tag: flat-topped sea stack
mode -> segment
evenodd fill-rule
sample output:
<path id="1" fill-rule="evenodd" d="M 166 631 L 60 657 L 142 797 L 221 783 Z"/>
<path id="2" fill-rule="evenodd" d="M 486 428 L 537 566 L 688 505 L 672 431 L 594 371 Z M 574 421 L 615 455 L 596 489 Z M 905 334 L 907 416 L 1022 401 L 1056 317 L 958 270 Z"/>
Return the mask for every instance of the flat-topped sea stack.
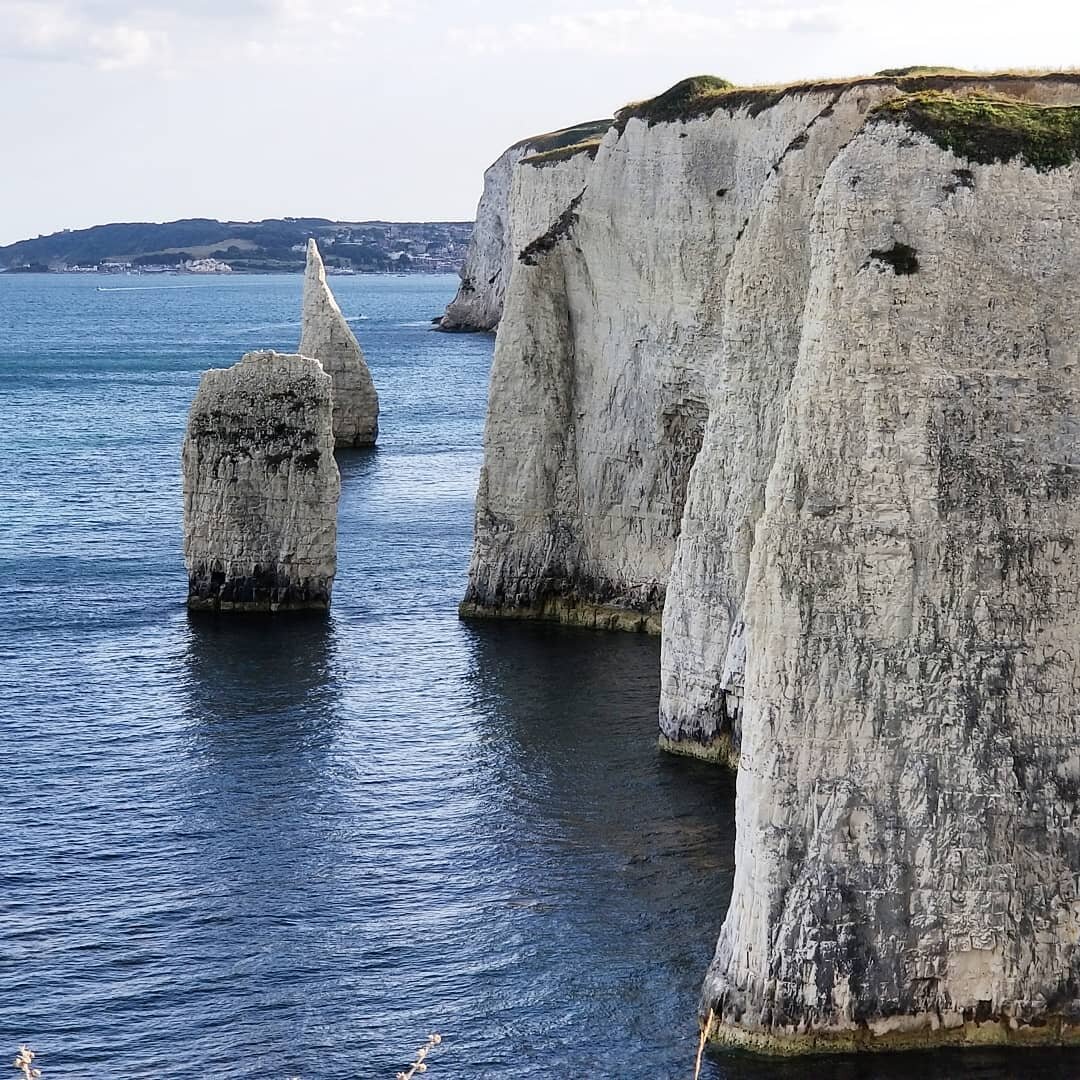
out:
<path id="1" fill-rule="evenodd" d="M 336 566 L 337 506 L 341 482 L 334 456 L 331 381 L 317 360 L 298 355 L 254 351 L 230 368 L 205 371 L 191 408 L 182 452 L 184 499 L 184 549 L 189 578 L 188 606 L 193 609 L 258 612 L 329 609 Z"/>
<path id="2" fill-rule="evenodd" d="M 325 268 L 315 240 L 309 238 L 302 310 L 302 333 L 298 353 L 318 360 L 333 382 L 333 428 L 335 444 L 338 448 L 369 447 L 376 443 L 378 432 L 379 402 L 374 383 L 359 344 L 327 284 Z"/>

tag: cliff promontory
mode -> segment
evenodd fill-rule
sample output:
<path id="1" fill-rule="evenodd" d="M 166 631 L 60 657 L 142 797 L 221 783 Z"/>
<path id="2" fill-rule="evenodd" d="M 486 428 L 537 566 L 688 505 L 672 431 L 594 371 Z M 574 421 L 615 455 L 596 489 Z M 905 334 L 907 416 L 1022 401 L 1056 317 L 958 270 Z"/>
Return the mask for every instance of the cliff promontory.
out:
<path id="1" fill-rule="evenodd" d="M 504 298 L 514 255 L 527 241 L 547 228 L 562 210 L 574 192 L 567 193 L 562 177 L 576 173 L 573 167 L 552 172 L 553 185 L 540 185 L 539 199 L 512 195 L 518 162 L 539 156 L 539 162 L 569 161 L 581 157 L 580 166 L 594 156 L 600 135 L 613 123 L 610 119 L 594 121 L 519 141 L 507 149 L 485 172 L 483 191 L 477 209 L 476 221 L 460 276 L 462 283 L 438 325 L 443 331 L 490 331 L 496 329 L 502 314 Z"/>
<path id="2" fill-rule="evenodd" d="M 331 381 L 316 359 L 260 351 L 246 355 L 230 368 L 205 371 L 190 411 L 182 453 L 184 500 L 184 551 L 189 577 L 189 608 L 226 611 L 327 610 L 336 568 L 336 525 L 340 480 L 333 454 Z"/>
<path id="3" fill-rule="evenodd" d="M 1072 298 L 1080 285 L 1080 76 L 928 74 L 751 90 L 698 78 L 621 112 L 552 225 L 515 252 L 496 349 L 466 613 L 557 618 L 594 625 L 663 629 L 661 733 L 668 748 L 739 763 L 734 895 L 702 998 L 712 1037 L 774 1052 L 978 1042 L 1072 1041 L 1080 1021 L 1080 845 L 1080 737 L 1077 733 L 1080 504 L 1080 325 Z M 522 162 L 512 202 L 546 179 Z"/>

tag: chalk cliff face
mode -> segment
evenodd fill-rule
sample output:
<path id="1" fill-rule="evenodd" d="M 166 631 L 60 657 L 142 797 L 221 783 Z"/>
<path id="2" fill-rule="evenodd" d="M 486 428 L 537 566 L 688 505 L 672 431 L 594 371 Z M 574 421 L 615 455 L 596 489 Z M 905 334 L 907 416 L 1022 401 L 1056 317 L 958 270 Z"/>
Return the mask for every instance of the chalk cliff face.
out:
<path id="1" fill-rule="evenodd" d="M 483 191 L 477 207 L 476 218 L 465 261 L 460 272 L 461 282 L 456 295 L 447 307 L 439 328 L 448 331 L 491 331 L 496 328 L 502 313 L 502 307 L 512 250 L 509 241 L 509 196 L 515 164 L 530 153 L 527 145 L 516 144 L 502 153 L 485 172 Z"/>
<path id="2" fill-rule="evenodd" d="M 517 252 L 493 366 L 473 559 L 463 613 L 554 617 L 581 624 L 658 630 L 693 461 L 701 445 L 711 384 L 719 374 L 726 280 L 737 244 L 756 208 L 761 189 L 825 110 L 836 107 L 836 91 L 790 95 L 764 111 L 739 108 L 676 123 L 654 123 L 635 117 L 605 134 L 585 182 L 551 229 Z M 528 171 L 521 165 L 514 210 L 526 200 Z M 852 131 L 870 98 L 850 105 Z"/>
<path id="3" fill-rule="evenodd" d="M 1070 1040 L 1078 1019 L 1080 739 L 1075 730 L 1080 448 L 1076 374 L 1080 345 L 1077 315 L 1080 122 L 1076 113 L 905 95 L 913 91 L 1005 94 L 1048 105 L 1080 103 L 1080 79 L 957 76 L 711 94 L 705 107 L 679 97 L 630 111 L 603 139 L 583 185 L 548 229 L 516 252 L 496 348 L 466 613 L 555 618 L 593 625 L 654 629 L 663 617 L 662 741 L 670 748 L 740 762 L 735 893 L 702 1000 L 715 1038 L 780 1051 L 983 1041 Z M 514 200 L 528 195 L 523 164 Z"/>
<path id="4" fill-rule="evenodd" d="M 443 331 L 493 331 L 499 323 L 514 256 L 524 244 L 547 229 L 581 186 L 568 193 L 595 153 L 595 141 L 611 125 L 611 120 L 599 120 L 524 140 L 508 148 L 485 172 L 484 185 L 466 258 L 461 271 L 462 283 L 438 326 Z M 543 172 L 532 176 L 524 196 L 512 195 L 520 161 L 549 154 L 548 158 L 534 167 L 543 167 Z"/>
<path id="5" fill-rule="evenodd" d="M 333 424 L 335 443 L 337 447 L 362 447 L 374 445 L 378 434 L 379 403 L 377 393 L 363 354 L 327 283 L 324 265 L 315 240 L 309 238 L 302 310 L 302 333 L 299 349 L 301 355 L 317 359 L 331 379 L 333 387 Z"/>
<path id="6" fill-rule="evenodd" d="M 256 351 L 230 368 L 205 372 L 191 408 L 182 453 L 184 494 L 184 549 L 189 578 L 190 608 L 229 611 L 268 611 L 329 608 L 336 563 L 336 517 L 340 483 L 333 452 L 331 380 L 316 360 L 301 356 Z"/>
<path id="7" fill-rule="evenodd" d="M 961 1041 L 1080 1042 L 1080 733 L 1080 560 L 1080 311 L 1080 165 L 1038 171 L 1020 161 L 980 165 L 935 144 L 900 110 L 882 113 L 841 152 L 828 170 L 810 224 L 806 315 L 752 552 L 742 607 L 746 655 L 734 896 L 704 993 L 726 1040 L 774 1049 Z"/>

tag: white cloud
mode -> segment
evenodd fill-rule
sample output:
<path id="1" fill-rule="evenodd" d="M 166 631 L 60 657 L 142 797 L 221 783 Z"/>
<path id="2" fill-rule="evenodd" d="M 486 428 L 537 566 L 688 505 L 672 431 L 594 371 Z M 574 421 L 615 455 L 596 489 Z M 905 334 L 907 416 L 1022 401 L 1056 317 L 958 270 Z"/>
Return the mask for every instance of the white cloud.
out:
<path id="1" fill-rule="evenodd" d="M 727 43 L 741 34 L 762 32 L 779 33 L 834 32 L 852 24 L 855 8 L 851 3 L 800 5 L 768 3 L 704 11 L 669 2 L 644 1 L 631 5 L 553 14 L 538 18 L 451 28 L 448 35 L 454 44 L 479 54 L 508 52 L 520 49 L 642 55 L 699 48 L 703 42 Z"/>
<path id="2" fill-rule="evenodd" d="M 107 71 L 138 68 L 172 71 L 174 62 L 186 65 L 212 64 L 222 55 L 237 49 L 248 59 L 272 62 L 339 51 L 361 42 L 366 28 L 376 21 L 409 21 L 416 0 L 342 0 L 328 4 L 325 0 L 3 0 L 4 32 L 0 45 L 0 56 L 25 62 L 71 63 Z"/>
<path id="3" fill-rule="evenodd" d="M 103 18 L 97 14 L 97 5 L 59 0 L 14 0 L 6 6 L 6 39 L 0 51 L 7 58 L 33 62 L 74 63 L 87 65 L 105 71 L 163 63 L 168 50 L 168 36 L 163 28 L 156 26 L 152 17 L 141 26 L 132 21 L 127 12 Z"/>

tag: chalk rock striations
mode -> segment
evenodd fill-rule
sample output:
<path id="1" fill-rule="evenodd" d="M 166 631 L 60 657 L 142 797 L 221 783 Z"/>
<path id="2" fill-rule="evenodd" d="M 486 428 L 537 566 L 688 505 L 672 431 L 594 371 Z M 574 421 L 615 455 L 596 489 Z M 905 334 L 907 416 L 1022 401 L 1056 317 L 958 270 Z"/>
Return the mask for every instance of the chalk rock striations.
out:
<path id="1" fill-rule="evenodd" d="M 494 331 L 502 315 L 504 298 L 514 256 L 526 242 L 547 229 L 582 185 L 578 178 L 595 153 L 599 137 L 613 122 L 607 118 L 520 141 L 509 148 L 485 171 L 483 191 L 477 209 L 475 225 L 461 273 L 461 285 L 437 327 L 448 332 Z M 537 159 L 532 164 L 544 168 L 544 173 L 529 185 L 523 197 L 512 197 L 518 163 L 525 159 Z"/>
<path id="2" fill-rule="evenodd" d="M 302 332 L 299 350 L 301 355 L 317 359 L 331 379 L 333 387 L 333 429 L 336 447 L 367 447 L 375 444 L 378 433 L 379 402 L 376 390 L 362 351 L 327 283 L 324 265 L 315 240 L 309 238 L 302 310 Z"/>
<path id="3" fill-rule="evenodd" d="M 782 1051 L 965 1042 L 1080 1043 L 1080 311 L 1080 164 L 1049 167 L 1045 144 L 1028 143 L 1030 157 L 979 164 L 980 149 L 1002 153 L 1013 125 L 1052 122 L 1058 147 L 1080 156 L 1080 111 L 997 106 L 998 116 L 977 116 L 977 106 L 913 98 L 878 111 L 828 168 L 810 225 L 806 316 L 752 552 L 743 607 L 745 664 L 735 891 L 704 993 L 726 1041 Z"/>
<path id="4" fill-rule="evenodd" d="M 269 611 L 329 608 L 336 565 L 336 520 L 340 483 L 333 452 L 331 381 L 317 360 L 297 355 L 255 351 L 230 368 L 204 372 L 191 408 L 182 453 L 184 493 L 184 549 L 189 578 L 189 608 L 229 611 Z"/>
<path id="5" fill-rule="evenodd" d="M 735 893 L 701 1000 L 716 1039 L 774 1052 L 886 1048 L 944 1043 L 1080 1041 L 1080 669 L 1080 379 L 1080 254 L 1080 108 L 1080 77 L 1068 75 L 980 77 L 930 74 L 761 91 L 684 86 L 622 114 L 562 215 L 516 254 L 496 347 L 466 613 L 559 618 L 593 625 L 654 628 L 663 614 L 661 741 L 671 749 L 739 762 Z M 521 163 L 515 199 L 525 196 L 527 165 Z"/>

